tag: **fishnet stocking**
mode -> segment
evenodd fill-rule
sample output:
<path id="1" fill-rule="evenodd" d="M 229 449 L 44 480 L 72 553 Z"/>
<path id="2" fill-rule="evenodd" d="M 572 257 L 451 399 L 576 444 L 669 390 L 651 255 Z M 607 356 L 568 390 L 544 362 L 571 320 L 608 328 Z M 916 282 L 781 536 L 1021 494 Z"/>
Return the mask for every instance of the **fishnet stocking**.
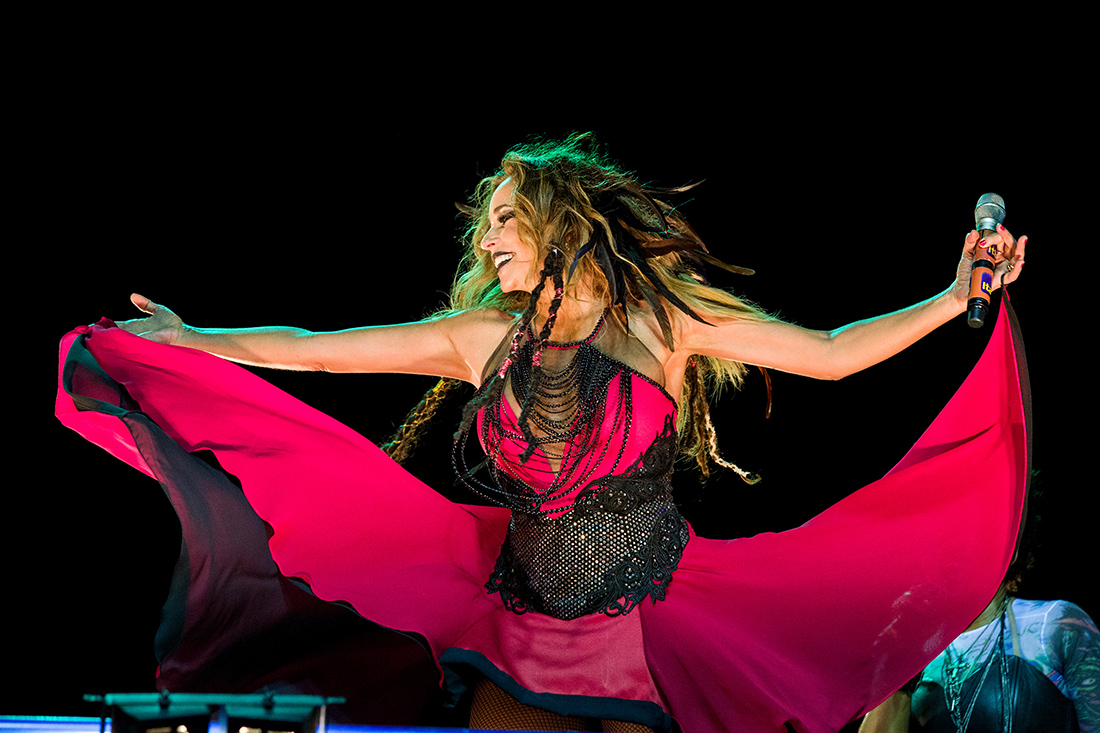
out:
<path id="1" fill-rule="evenodd" d="M 602 731 L 605 733 L 653 733 L 652 729 L 646 726 L 637 723 L 609 720 L 602 720 Z"/>
<path id="2" fill-rule="evenodd" d="M 474 692 L 469 725 L 470 729 L 557 731 L 604 731 L 612 733 L 652 733 L 651 728 L 635 723 L 592 719 L 576 716 L 564 716 L 520 703 L 489 680 L 483 679 L 478 684 Z"/>
<path id="3" fill-rule="evenodd" d="M 590 725 L 589 719 L 575 716 L 565 716 L 521 704 L 488 679 L 483 679 L 478 684 L 475 690 L 472 704 L 469 728 L 474 729 L 560 731 L 588 731 L 599 730 Z"/>

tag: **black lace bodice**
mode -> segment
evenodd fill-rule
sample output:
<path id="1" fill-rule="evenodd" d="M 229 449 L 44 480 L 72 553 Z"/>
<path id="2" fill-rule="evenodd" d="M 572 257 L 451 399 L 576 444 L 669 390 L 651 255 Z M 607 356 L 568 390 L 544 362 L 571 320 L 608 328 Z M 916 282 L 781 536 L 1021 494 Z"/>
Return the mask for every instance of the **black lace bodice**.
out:
<path id="1" fill-rule="evenodd" d="M 552 345 L 543 355 L 545 376 L 530 415 L 536 450 L 527 461 L 520 460 L 527 445 L 517 423 L 518 406 L 528 395 L 533 345 L 528 337 L 517 350 L 505 390 L 479 413 L 477 427 L 492 484 L 478 479 L 473 469 L 462 462 L 463 438 L 455 447 L 460 478 L 472 489 L 513 511 L 507 537 L 486 588 L 500 593 L 506 607 L 517 613 L 534 611 L 566 619 L 599 612 L 614 615 L 627 613 L 646 597 L 661 601 L 689 538 L 688 527 L 672 501 L 671 478 L 677 447 L 674 402 L 658 382 L 598 349 L 599 325 L 593 335 L 581 342 Z"/>

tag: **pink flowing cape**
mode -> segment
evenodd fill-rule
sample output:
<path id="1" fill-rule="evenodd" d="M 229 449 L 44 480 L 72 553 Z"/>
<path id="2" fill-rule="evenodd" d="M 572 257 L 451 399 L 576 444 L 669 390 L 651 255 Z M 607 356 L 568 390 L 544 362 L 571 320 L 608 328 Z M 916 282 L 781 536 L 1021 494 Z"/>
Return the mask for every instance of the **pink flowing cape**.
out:
<path id="1" fill-rule="evenodd" d="M 62 339 L 56 414 L 63 423 L 160 483 L 180 517 L 185 536 L 156 643 L 163 685 L 173 690 L 244 690 L 281 678 L 330 694 L 370 696 L 373 722 L 414 718 L 401 712 L 423 706 L 444 676 L 452 688 L 469 669 L 488 676 L 520 700 L 560 712 L 629 720 L 688 731 L 834 731 L 873 707 L 917 673 L 969 624 L 993 596 L 1013 555 L 1026 497 L 1029 435 L 1026 365 L 1006 298 L 987 348 L 967 380 L 912 449 L 885 477 L 857 491 L 796 529 L 725 541 L 692 536 L 663 602 L 643 604 L 622 617 L 592 615 L 568 621 L 533 613 L 514 615 L 485 589 L 510 518 L 505 509 L 451 503 L 401 468 L 365 438 L 236 365 L 198 351 L 156 344 L 103 323 L 74 330 Z M 351 643 L 334 632 L 302 632 L 364 622 L 374 622 Z M 263 663 L 270 644 L 289 646 L 298 661 Z"/>

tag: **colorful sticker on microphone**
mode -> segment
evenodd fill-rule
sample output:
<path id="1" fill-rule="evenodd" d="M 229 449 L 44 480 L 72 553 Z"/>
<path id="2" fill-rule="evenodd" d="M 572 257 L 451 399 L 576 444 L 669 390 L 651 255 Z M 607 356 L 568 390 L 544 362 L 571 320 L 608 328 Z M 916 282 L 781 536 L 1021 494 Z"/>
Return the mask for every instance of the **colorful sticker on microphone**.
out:
<path id="1" fill-rule="evenodd" d="M 993 291 L 993 282 L 992 273 L 988 272 L 981 272 L 981 281 L 980 285 L 981 291 L 989 295 L 991 295 Z"/>

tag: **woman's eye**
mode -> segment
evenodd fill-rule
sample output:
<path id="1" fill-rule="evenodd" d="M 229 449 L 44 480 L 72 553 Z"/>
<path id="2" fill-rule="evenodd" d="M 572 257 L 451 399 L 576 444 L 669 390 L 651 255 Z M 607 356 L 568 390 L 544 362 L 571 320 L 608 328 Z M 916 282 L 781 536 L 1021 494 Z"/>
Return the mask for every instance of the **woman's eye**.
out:
<path id="1" fill-rule="evenodd" d="M 514 218 L 514 212 L 506 212 L 499 215 L 498 219 L 498 223 L 501 227 L 510 219 Z"/>

